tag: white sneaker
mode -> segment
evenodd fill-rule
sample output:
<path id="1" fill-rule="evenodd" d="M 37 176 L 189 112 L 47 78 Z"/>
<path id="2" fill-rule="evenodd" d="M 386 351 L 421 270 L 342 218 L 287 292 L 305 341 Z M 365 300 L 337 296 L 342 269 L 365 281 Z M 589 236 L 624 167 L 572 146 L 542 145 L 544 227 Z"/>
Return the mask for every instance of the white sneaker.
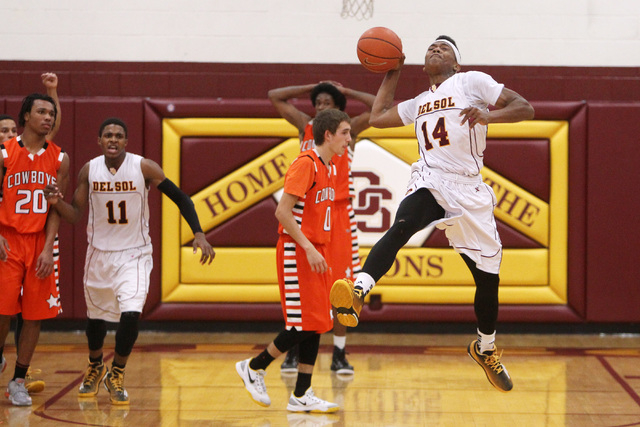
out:
<path id="1" fill-rule="evenodd" d="M 25 380 L 19 377 L 18 379 L 10 381 L 5 394 L 9 399 L 13 405 L 18 406 L 28 406 L 32 405 L 32 400 L 27 391 L 25 387 Z"/>
<path id="2" fill-rule="evenodd" d="M 271 401 L 267 393 L 266 386 L 264 382 L 264 377 L 267 373 L 263 370 L 254 371 L 249 366 L 250 358 L 236 363 L 236 371 L 241 378 L 244 384 L 246 389 L 250 394 L 252 399 L 258 404 L 265 407 L 270 406 Z"/>
<path id="3" fill-rule="evenodd" d="M 339 410 L 339 406 L 337 404 L 322 400 L 316 397 L 311 387 L 310 387 L 303 396 L 299 398 L 292 393 L 290 397 L 287 409 L 288 411 L 297 412 L 329 413 L 335 412 Z"/>

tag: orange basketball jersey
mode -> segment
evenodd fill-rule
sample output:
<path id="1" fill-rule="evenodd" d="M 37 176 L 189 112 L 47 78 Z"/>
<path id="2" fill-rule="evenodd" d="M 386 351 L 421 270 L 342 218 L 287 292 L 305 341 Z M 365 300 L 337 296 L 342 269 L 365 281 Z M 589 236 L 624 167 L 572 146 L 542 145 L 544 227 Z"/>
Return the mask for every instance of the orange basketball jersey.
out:
<path id="1" fill-rule="evenodd" d="M 3 200 L 0 204 L 0 224 L 14 229 L 19 233 L 32 233 L 44 231 L 49 207 L 44 195 L 44 189 L 47 184 L 56 183 L 57 175 L 64 154 L 61 148 L 52 142 L 47 141 L 42 149 L 36 154 L 32 154 L 26 149 L 18 136 L 0 145 L 5 169 L 2 185 Z"/>
<path id="2" fill-rule="evenodd" d="M 323 244 L 330 240 L 331 222 L 331 211 L 335 196 L 335 169 L 331 161 L 328 168 L 315 150 L 303 151 L 292 163 L 285 176 L 284 192 L 294 195 L 299 198 L 293 209 L 293 214 L 303 233 L 312 243 Z M 278 230 L 280 234 L 288 234 L 280 223 Z"/>
<path id="3" fill-rule="evenodd" d="M 353 179 L 350 172 L 353 159 L 353 152 L 349 146 L 347 148 L 342 156 L 334 155 L 332 159 L 337 171 L 336 182 L 336 200 L 345 200 L 355 197 L 355 188 L 353 183 Z M 315 148 L 315 143 L 312 128 L 312 122 L 309 122 L 306 126 L 303 134 L 300 140 L 301 142 L 301 152 Z"/>

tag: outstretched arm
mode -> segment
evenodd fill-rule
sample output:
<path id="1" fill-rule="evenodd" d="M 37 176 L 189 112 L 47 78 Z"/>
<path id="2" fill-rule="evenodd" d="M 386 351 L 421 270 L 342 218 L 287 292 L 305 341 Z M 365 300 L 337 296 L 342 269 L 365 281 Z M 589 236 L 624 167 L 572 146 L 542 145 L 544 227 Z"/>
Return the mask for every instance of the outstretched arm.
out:
<path id="1" fill-rule="evenodd" d="M 400 70 L 404 62 L 404 56 L 396 68 L 387 72 L 377 93 L 372 109 L 371 116 L 369 120 L 370 125 L 377 128 L 399 127 L 404 125 L 400 116 L 396 105 L 394 105 L 394 98 L 400 74 Z"/>
<path id="2" fill-rule="evenodd" d="M 61 108 L 57 92 L 58 78 L 56 74 L 52 73 L 43 73 L 41 76 L 42 81 L 45 87 L 46 87 L 47 95 L 54 99 L 56 105 L 57 113 L 56 120 L 52 129 L 47 136 L 47 139 L 52 140 L 55 136 L 60 128 L 61 120 Z"/>
<path id="3" fill-rule="evenodd" d="M 179 208 L 182 215 L 189 225 L 194 235 L 193 248 L 194 254 L 197 253 L 197 249 L 200 248 L 201 252 L 200 264 L 211 263 L 215 256 L 215 252 L 207 240 L 203 232 L 192 200 L 170 180 L 166 178 L 164 172 L 156 162 L 148 159 L 143 159 L 141 163 L 141 168 L 148 186 L 152 184 L 171 199 Z"/>
<path id="4" fill-rule="evenodd" d="M 82 168 L 79 173 L 77 186 L 70 204 L 63 200 L 64 191 L 59 186 L 50 184 L 45 187 L 45 196 L 49 205 L 53 206 L 59 215 L 65 220 L 71 223 L 75 223 L 81 218 L 88 203 L 89 187 L 88 177 L 89 169 L 89 161 Z M 63 188 L 66 189 L 66 185 L 63 184 Z"/>
<path id="5" fill-rule="evenodd" d="M 473 127 L 476 124 L 486 125 L 490 123 L 511 123 L 533 119 L 535 113 L 533 108 L 528 101 L 516 92 L 505 87 L 502 91 L 495 105 L 496 109 L 491 111 L 481 110 L 474 107 L 467 107 L 460 112 L 460 116 L 463 116 L 461 125 L 469 120 L 469 127 Z"/>
<path id="6" fill-rule="evenodd" d="M 288 100 L 310 94 L 313 89 L 317 84 L 307 84 L 309 85 L 291 86 L 273 89 L 268 92 L 268 97 L 280 115 L 282 117 L 298 129 L 299 133 L 303 133 L 306 125 L 311 119 L 312 117 L 298 109 L 292 104 Z"/>
<path id="7" fill-rule="evenodd" d="M 365 92 L 359 91 L 349 88 L 343 86 L 339 83 L 335 82 L 329 82 L 338 88 L 346 97 L 354 99 L 364 104 L 368 107 L 369 110 L 357 116 L 351 118 L 351 132 L 352 140 L 350 143 L 351 148 L 354 148 L 357 136 L 363 131 L 370 127 L 369 121 L 372 108 L 376 97 L 372 94 Z"/>

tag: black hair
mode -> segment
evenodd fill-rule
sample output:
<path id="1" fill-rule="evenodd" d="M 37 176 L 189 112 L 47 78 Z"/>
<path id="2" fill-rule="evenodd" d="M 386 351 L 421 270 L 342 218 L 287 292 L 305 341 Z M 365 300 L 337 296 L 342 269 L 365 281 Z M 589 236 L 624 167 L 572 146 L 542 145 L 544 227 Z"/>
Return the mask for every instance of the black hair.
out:
<path id="1" fill-rule="evenodd" d="M 122 127 L 124 131 L 125 135 L 125 138 L 128 138 L 128 132 L 126 124 L 120 119 L 116 117 L 111 117 L 106 119 L 105 119 L 100 126 L 98 136 L 101 137 L 105 127 L 109 125 L 114 124 Z"/>
<path id="2" fill-rule="evenodd" d="M 6 114 L 2 114 L 1 116 L 0 114 L 0 121 L 5 120 L 11 120 L 15 121 L 12 116 Z"/>
<path id="3" fill-rule="evenodd" d="M 336 106 L 339 110 L 343 111 L 346 107 L 347 100 L 344 94 L 338 90 L 335 86 L 329 83 L 320 83 L 313 88 L 310 95 L 311 102 L 315 106 L 318 95 L 322 93 L 326 93 L 331 96 Z"/>
<path id="4" fill-rule="evenodd" d="M 321 146 L 324 142 L 324 135 L 327 130 L 334 134 L 336 133 L 339 126 L 342 122 L 350 122 L 349 116 L 343 111 L 335 109 L 326 109 L 317 114 L 313 121 L 313 130 L 314 142 L 316 146 Z"/>
<path id="5" fill-rule="evenodd" d="M 456 42 L 450 37 L 445 35 L 441 35 L 436 38 L 436 42 L 438 40 L 444 40 L 448 41 L 453 44 L 456 48 L 458 48 Z"/>
<path id="6" fill-rule="evenodd" d="M 54 123 L 57 116 L 57 107 L 56 103 L 54 99 L 47 95 L 42 94 L 38 93 L 32 93 L 24 98 L 22 104 L 18 119 L 19 121 L 18 125 L 21 127 L 25 127 L 25 121 L 24 116 L 28 113 L 30 113 L 33 106 L 35 100 L 43 100 L 52 104 L 54 112 Z"/>

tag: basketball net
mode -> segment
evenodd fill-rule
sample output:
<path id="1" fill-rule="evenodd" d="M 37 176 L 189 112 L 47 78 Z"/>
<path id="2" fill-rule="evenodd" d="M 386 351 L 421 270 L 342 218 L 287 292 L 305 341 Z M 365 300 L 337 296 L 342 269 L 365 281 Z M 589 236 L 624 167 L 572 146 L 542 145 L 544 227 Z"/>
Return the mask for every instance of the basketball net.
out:
<path id="1" fill-rule="evenodd" d="M 373 6 L 374 0 L 343 0 L 343 5 L 341 13 L 341 17 L 345 19 L 347 18 L 354 17 L 358 20 L 368 19 L 373 16 Z"/>

